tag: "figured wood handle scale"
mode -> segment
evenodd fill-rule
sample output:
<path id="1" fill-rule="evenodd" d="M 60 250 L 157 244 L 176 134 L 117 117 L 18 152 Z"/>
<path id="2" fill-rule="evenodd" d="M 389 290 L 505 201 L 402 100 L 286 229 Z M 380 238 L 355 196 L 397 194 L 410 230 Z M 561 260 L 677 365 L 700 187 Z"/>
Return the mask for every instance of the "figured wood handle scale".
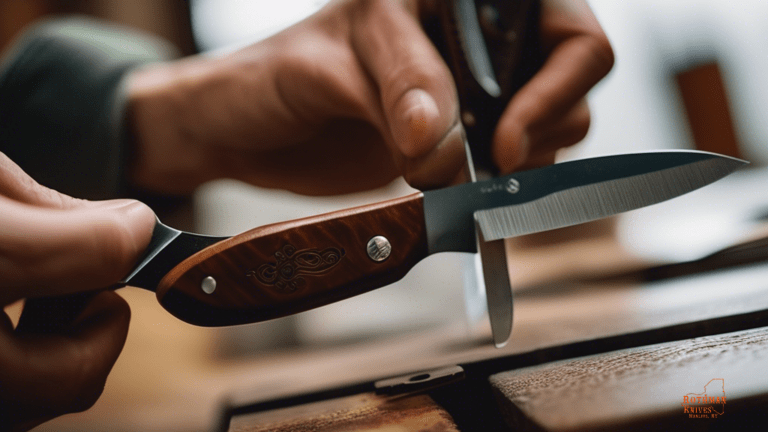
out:
<path id="1" fill-rule="evenodd" d="M 172 314 L 189 323 L 205 326 L 220 326 L 258 322 L 300 312 L 344 299 L 387 285 L 400 279 L 418 262 L 428 255 L 423 204 L 423 194 L 419 192 L 399 199 L 287 222 L 260 227 L 215 244 L 195 254 L 178 265 L 162 279 L 156 291 L 159 302 Z M 368 244 L 376 236 L 381 236 L 379 255 L 369 256 Z M 386 244 L 392 245 L 387 257 Z M 212 279 L 216 281 L 211 293 Z"/>

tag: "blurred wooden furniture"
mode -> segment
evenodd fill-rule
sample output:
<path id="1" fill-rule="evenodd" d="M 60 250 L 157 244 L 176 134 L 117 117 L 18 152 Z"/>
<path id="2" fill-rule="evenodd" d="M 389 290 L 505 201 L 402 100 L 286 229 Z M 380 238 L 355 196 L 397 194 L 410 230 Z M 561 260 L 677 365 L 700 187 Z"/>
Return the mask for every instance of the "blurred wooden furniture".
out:
<path id="1" fill-rule="evenodd" d="M 675 77 L 696 149 L 742 158 L 732 116 L 726 87 L 720 67 L 716 59 L 697 64 L 676 73 Z"/>
<path id="2" fill-rule="evenodd" d="M 80 14 L 110 21 L 145 31 L 170 41 L 185 55 L 194 54 L 196 50 L 191 29 L 189 1 L 183 0 L 137 0 L 128 2 L 113 0 L 5 0 L 0 3 L 0 52 L 5 49 L 19 31 L 36 20 L 52 15 L 73 14 Z"/>
<path id="3" fill-rule="evenodd" d="M 743 430 L 766 426 L 767 416 L 762 413 L 768 401 L 768 375 L 764 372 L 768 356 L 768 327 L 622 350 L 500 373 L 490 378 L 506 420 L 516 430 L 541 430 L 554 431 L 577 430 L 685 430 L 702 428 Z"/>
<path id="4" fill-rule="evenodd" d="M 459 432 L 448 413 L 439 406 L 427 395 L 410 395 L 389 397 L 372 394 L 359 395 L 280 410 L 241 416 L 232 422 L 230 430 L 234 432 L 283 432 L 306 431 L 318 432 L 325 431 L 376 431 L 399 430 L 423 430 L 435 432 Z"/>

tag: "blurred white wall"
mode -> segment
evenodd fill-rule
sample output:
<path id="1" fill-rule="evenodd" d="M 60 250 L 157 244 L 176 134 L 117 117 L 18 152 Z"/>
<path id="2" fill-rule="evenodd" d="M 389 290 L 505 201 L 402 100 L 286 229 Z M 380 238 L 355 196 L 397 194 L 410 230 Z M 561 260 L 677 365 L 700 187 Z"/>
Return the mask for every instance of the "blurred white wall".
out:
<path id="1" fill-rule="evenodd" d="M 202 51 L 216 50 L 249 42 L 263 39 L 310 15 L 329 1 L 327 0 L 283 0 L 279 1 L 265 0 L 192 0 L 191 4 L 192 16 L 192 21 L 195 37 Z"/>
<path id="2" fill-rule="evenodd" d="M 768 160 L 768 123 L 763 120 L 768 108 L 768 82 L 764 72 L 768 66 L 768 2 L 756 0 L 723 1 L 719 0 L 633 0 L 629 1 L 589 0 L 590 4 L 613 44 L 617 59 L 614 71 L 589 95 L 593 116 L 593 125 L 587 139 L 569 154 L 568 158 L 624 151 L 693 147 L 676 88 L 667 72 L 711 55 L 718 57 L 731 105 L 731 110 L 744 156 L 754 163 L 765 164 Z"/>

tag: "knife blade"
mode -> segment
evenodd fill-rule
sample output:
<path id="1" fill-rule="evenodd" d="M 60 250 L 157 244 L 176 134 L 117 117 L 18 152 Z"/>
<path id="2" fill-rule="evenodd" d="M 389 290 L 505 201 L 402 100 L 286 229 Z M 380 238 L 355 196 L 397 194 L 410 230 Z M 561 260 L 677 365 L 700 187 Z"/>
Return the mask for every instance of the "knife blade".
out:
<path id="1" fill-rule="evenodd" d="M 466 133 L 465 148 L 467 163 L 467 181 L 477 181 L 478 175 L 486 180 L 498 172 L 491 158 L 492 139 L 498 121 L 515 92 L 526 82 L 539 66 L 537 43 L 539 7 L 538 0 L 450 0 L 437 3 L 439 22 L 427 26 L 427 32 L 451 71 L 456 85 L 462 122 Z M 485 288 L 485 308 L 488 313 L 494 343 L 499 349 L 505 345 L 512 331 L 513 299 L 503 240 L 486 241 L 480 232 L 476 231 L 478 260 L 475 261 Z M 474 301 L 474 296 L 467 296 L 467 301 Z M 475 305 L 467 305 L 474 310 Z"/>
<path id="2" fill-rule="evenodd" d="M 444 252 L 476 252 L 475 223 L 487 241 L 572 225 L 660 202 L 702 187 L 727 175 L 743 165 L 745 161 L 704 152 L 674 151 L 610 156 L 567 162 L 494 179 L 423 192 L 392 200 L 307 218 L 263 226 L 229 238 L 204 236 L 174 230 L 158 222 L 147 256 L 122 283 L 155 291 L 159 302 L 168 311 L 185 322 L 203 326 L 220 326 L 258 322 L 307 310 L 383 287 L 405 276 L 413 266 L 429 255 Z"/>

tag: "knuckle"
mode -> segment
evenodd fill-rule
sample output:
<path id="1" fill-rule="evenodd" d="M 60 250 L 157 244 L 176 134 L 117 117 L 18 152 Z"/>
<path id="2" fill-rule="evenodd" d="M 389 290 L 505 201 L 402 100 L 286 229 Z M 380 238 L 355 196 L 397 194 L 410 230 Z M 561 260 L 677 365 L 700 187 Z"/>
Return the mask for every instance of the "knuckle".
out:
<path id="1" fill-rule="evenodd" d="M 591 125 L 591 114 L 589 109 L 586 107 L 577 114 L 576 124 L 577 134 L 580 135 L 580 139 L 583 139 L 586 135 Z"/>
<path id="2" fill-rule="evenodd" d="M 615 62 L 615 55 L 610 43 L 605 34 L 596 35 L 588 39 L 592 42 L 588 46 L 591 54 L 599 71 L 604 75 L 608 73 L 612 68 Z"/>
<path id="3" fill-rule="evenodd" d="M 552 116 L 557 115 L 561 109 L 557 101 L 549 94 L 546 88 L 536 87 L 528 87 L 525 97 L 520 99 L 516 105 L 516 111 L 513 117 L 519 121 L 518 127 L 527 132 L 539 129 L 542 124 L 546 124 Z"/>
<path id="4" fill-rule="evenodd" d="M 94 367 L 95 353 L 91 350 L 81 347 L 74 348 L 70 346 L 68 355 L 72 361 L 62 365 L 62 369 L 57 370 L 55 374 L 49 377 L 49 389 L 38 389 L 37 393 L 43 396 L 40 401 L 41 405 L 47 410 L 58 415 L 69 413 L 85 411 L 94 405 L 102 393 L 106 380 L 106 374 Z"/>
<path id="5" fill-rule="evenodd" d="M 567 141 L 564 146 L 571 145 L 581 141 L 587 136 L 591 123 L 591 113 L 587 104 L 585 103 L 579 103 L 572 114 L 570 125 L 570 132 Z"/>
<path id="6" fill-rule="evenodd" d="M 74 348 L 72 369 L 66 376 L 67 381 L 66 386 L 69 390 L 67 394 L 67 399 L 63 406 L 70 412 L 78 412 L 86 410 L 92 407 L 100 397 L 103 392 L 107 379 L 116 358 L 111 357 L 113 354 L 111 349 L 104 350 L 102 346 L 91 344 L 82 344 Z M 115 293 L 102 293 L 101 296 L 110 296 L 107 300 L 110 317 L 111 326 L 115 331 L 116 337 L 122 330 L 123 340 L 127 332 L 130 317 L 130 309 L 126 301 Z"/>
<path id="7" fill-rule="evenodd" d="M 579 125 L 575 126 L 572 131 L 569 138 L 558 147 L 566 147 L 577 143 L 583 140 L 587 136 L 589 129 L 589 122 Z"/>
<path id="8" fill-rule="evenodd" d="M 72 412 L 82 412 L 92 407 L 100 397 L 103 392 L 106 382 L 107 374 L 106 374 L 92 366 L 94 354 L 85 352 L 80 365 L 73 375 L 73 381 L 71 395 L 66 406 L 67 411 Z"/>

